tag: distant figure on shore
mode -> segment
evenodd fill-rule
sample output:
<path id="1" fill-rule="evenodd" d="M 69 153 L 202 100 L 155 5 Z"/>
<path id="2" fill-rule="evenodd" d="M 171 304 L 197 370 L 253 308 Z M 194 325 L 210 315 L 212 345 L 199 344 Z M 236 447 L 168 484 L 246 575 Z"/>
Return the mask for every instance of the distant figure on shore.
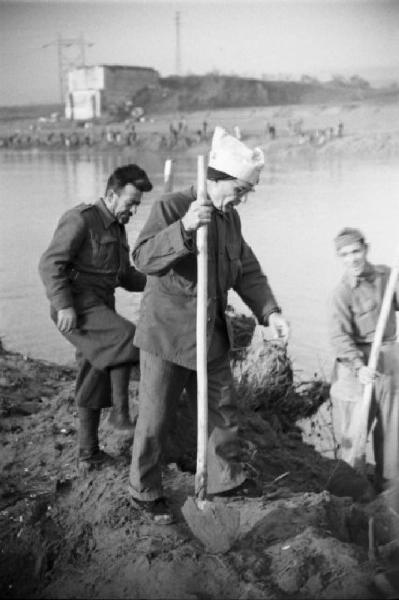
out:
<path id="1" fill-rule="evenodd" d="M 106 139 L 108 143 L 113 143 L 114 139 L 114 133 L 112 129 L 108 126 L 106 128 Z"/>
<path id="2" fill-rule="evenodd" d="M 344 125 L 342 121 L 339 121 L 337 129 L 337 135 L 338 137 L 342 137 L 343 135 Z"/>
<path id="3" fill-rule="evenodd" d="M 242 137 L 240 127 L 236 125 L 235 125 L 233 129 L 234 135 L 237 138 L 235 139 L 241 140 Z"/>
<path id="4" fill-rule="evenodd" d="M 178 125 L 178 129 L 179 133 L 182 133 L 186 131 L 187 129 L 187 125 L 186 120 L 183 116 L 179 121 Z"/>
<path id="5" fill-rule="evenodd" d="M 178 130 L 174 123 L 170 123 L 169 128 L 171 138 L 171 142 L 174 144 L 176 144 L 178 140 L 179 131 Z"/>
<path id="6" fill-rule="evenodd" d="M 377 493 L 396 483 L 399 476 L 399 346 L 396 340 L 397 331 L 395 311 L 399 310 L 399 288 L 397 291 L 389 313 L 379 357 L 378 371 L 372 371 L 367 365 L 385 290 L 391 269 L 385 265 L 374 265 L 368 262 L 368 246 L 362 233 L 357 229 L 345 228 L 335 237 L 335 248 L 344 268 L 344 275 L 333 294 L 330 315 L 330 339 L 335 352 L 336 362 L 331 388 L 331 393 L 339 434 L 341 457 L 344 461 L 350 462 L 351 449 L 358 434 L 359 420 L 358 414 L 361 409 L 364 385 L 373 382 L 374 388 L 369 420 L 369 430 L 375 421 L 373 436 L 375 467 L 374 487 Z"/>
<path id="7" fill-rule="evenodd" d="M 80 204 L 69 210 L 61 217 L 49 246 L 40 259 L 39 271 L 50 303 L 52 319 L 65 338 L 75 346 L 78 369 L 76 384 L 76 399 L 79 421 L 78 464 L 88 469 L 107 461 L 111 458 L 99 448 L 98 430 L 102 408 L 113 406 L 109 420 L 115 428 L 124 431 L 133 431 L 133 424 L 129 419 L 128 389 L 131 366 L 139 360 L 138 350 L 132 342 L 136 326 L 115 312 L 115 288 L 120 286 L 129 291 L 143 291 L 147 278 L 130 265 L 128 244 L 125 225 L 140 204 L 143 192 L 151 191 L 152 185 L 145 172 L 134 163 L 117 168 L 108 179 L 104 197 L 93 204 Z"/>
<path id="8" fill-rule="evenodd" d="M 266 129 L 270 139 L 275 139 L 276 137 L 276 129 L 274 125 L 272 124 L 267 123 Z"/>

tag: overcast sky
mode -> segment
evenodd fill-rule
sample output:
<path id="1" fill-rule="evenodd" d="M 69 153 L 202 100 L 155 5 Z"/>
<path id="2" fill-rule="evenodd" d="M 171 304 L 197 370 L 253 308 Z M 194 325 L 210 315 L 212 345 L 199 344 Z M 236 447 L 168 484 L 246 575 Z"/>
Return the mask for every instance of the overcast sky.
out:
<path id="1" fill-rule="evenodd" d="M 263 0 L 219 1 L 187 0 L 183 2 L 136 0 L 61 2 L 56 0 L 23 2 L 19 0 L 8 1 L 0 0 L 0 105 L 54 102 L 60 101 L 57 48 L 54 42 L 59 34 L 65 38 L 76 38 L 83 34 L 86 41 L 94 44 L 86 49 L 86 64 L 102 63 L 147 66 L 157 69 L 163 77 L 176 72 L 176 11 L 180 13 L 181 74 L 192 73 L 201 74 L 215 70 L 222 73 L 254 76 L 288 74 L 297 77 L 304 73 L 324 78 L 332 74 L 359 74 L 374 82 L 399 80 L 399 0 L 316 0 L 305 2 L 298 0 Z M 73 59 L 73 46 L 67 55 Z"/>

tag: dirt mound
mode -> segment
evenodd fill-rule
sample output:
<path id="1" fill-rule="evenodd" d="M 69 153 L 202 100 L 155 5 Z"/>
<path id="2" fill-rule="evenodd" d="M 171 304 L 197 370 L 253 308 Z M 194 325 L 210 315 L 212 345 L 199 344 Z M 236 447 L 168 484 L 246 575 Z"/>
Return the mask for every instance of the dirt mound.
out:
<path id="1" fill-rule="evenodd" d="M 300 431 L 280 418 L 278 411 L 273 415 L 270 404 L 267 413 L 240 405 L 243 454 L 248 468 L 263 486 L 263 497 L 251 500 L 231 499 L 223 504 L 239 512 L 239 532 L 234 545 L 223 554 L 212 554 L 191 534 L 180 512 L 186 497 L 194 494 L 194 478 L 184 461 L 185 446 L 176 437 L 181 423 L 172 435 L 165 463 L 165 486 L 177 518 L 176 525 L 161 528 L 148 521 L 130 504 L 127 483 L 132 438 L 115 434 L 103 417 L 100 435 L 104 448 L 115 456 L 115 463 L 82 477 L 76 470 L 76 416 L 73 401 L 74 371 L 2 351 L 0 358 L 1 411 L 0 496 L 0 534 L 2 545 L 0 557 L 0 591 L 3 597 L 80 598 L 254 598 L 378 598 L 373 582 L 376 565 L 385 565 L 399 557 L 394 523 L 399 521 L 383 495 L 369 504 L 358 504 L 348 497 L 336 497 L 326 490 L 337 462 L 324 457 L 302 442 Z M 137 381 L 131 381 L 131 413 L 137 413 Z M 374 541 L 370 551 L 370 523 Z"/>

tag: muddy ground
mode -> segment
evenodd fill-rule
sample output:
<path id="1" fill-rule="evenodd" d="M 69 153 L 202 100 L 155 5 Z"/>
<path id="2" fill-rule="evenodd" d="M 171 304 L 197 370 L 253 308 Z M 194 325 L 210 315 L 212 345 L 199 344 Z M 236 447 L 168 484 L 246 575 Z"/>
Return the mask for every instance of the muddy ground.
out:
<path id="1" fill-rule="evenodd" d="M 9 598 L 166 598 L 187 599 L 374 598 L 395 597 L 378 584 L 378 572 L 398 562 L 398 515 L 391 507 L 386 493 L 368 501 L 352 470 L 348 473 L 339 461 L 324 457 L 304 442 L 294 419 L 314 413 L 326 397 L 325 387 L 314 382 L 298 396 L 290 380 L 289 369 L 278 352 L 251 349 L 235 357 L 234 368 L 240 392 L 240 411 L 243 454 L 247 467 L 263 486 L 263 498 L 218 500 L 224 508 L 234 508 L 241 518 L 236 538 L 228 552 L 216 553 L 193 536 L 180 511 L 185 499 L 194 492 L 195 427 L 188 422 L 184 398 L 180 401 L 180 415 L 165 455 L 165 484 L 178 520 L 173 526 L 159 527 L 148 521 L 130 505 L 127 484 L 132 439 L 115 433 L 103 418 L 100 431 L 103 448 L 115 457 L 115 464 L 82 476 L 76 470 L 77 421 L 73 398 L 74 370 L 1 350 L 0 359 L 1 420 L 0 429 L 0 540 L 0 594 Z M 249 394 L 248 387 L 263 383 L 248 376 L 251 365 L 260 360 L 277 385 L 270 385 L 267 398 L 258 392 Z M 131 382 L 131 414 L 137 414 L 138 373 Z M 342 486 L 342 474 L 352 493 L 352 498 Z"/>

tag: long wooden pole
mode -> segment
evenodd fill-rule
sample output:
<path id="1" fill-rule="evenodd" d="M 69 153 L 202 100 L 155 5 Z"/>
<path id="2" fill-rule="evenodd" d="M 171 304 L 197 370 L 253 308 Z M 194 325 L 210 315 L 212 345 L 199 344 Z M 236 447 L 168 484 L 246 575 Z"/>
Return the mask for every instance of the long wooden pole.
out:
<path id="1" fill-rule="evenodd" d="M 375 334 L 371 349 L 368 363 L 368 367 L 374 371 L 377 367 L 380 350 L 387 321 L 391 308 L 399 273 L 399 245 L 396 252 L 393 268 L 392 267 L 384 295 L 380 313 L 377 323 Z M 373 389 L 373 383 L 365 384 L 363 395 L 361 409 L 359 416 L 359 424 L 358 435 L 353 444 L 352 451 L 348 457 L 348 461 L 352 466 L 361 470 L 364 469 L 366 461 L 366 447 L 368 435 L 368 425 L 371 401 Z"/>
<path id="2" fill-rule="evenodd" d="M 196 325 L 197 347 L 197 461 L 195 481 L 195 494 L 198 500 L 204 500 L 206 496 L 207 482 L 207 464 L 208 420 L 208 389 L 207 366 L 207 308 L 208 294 L 207 290 L 208 274 L 208 255 L 207 232 L 208 228 L 206 225 L 199 228 L 196 235 L 197 251 L 197 321 Z M 204 206 L 207 202 L 204 156 L 198 156 L 197 171 L 197 201 Z"/>

